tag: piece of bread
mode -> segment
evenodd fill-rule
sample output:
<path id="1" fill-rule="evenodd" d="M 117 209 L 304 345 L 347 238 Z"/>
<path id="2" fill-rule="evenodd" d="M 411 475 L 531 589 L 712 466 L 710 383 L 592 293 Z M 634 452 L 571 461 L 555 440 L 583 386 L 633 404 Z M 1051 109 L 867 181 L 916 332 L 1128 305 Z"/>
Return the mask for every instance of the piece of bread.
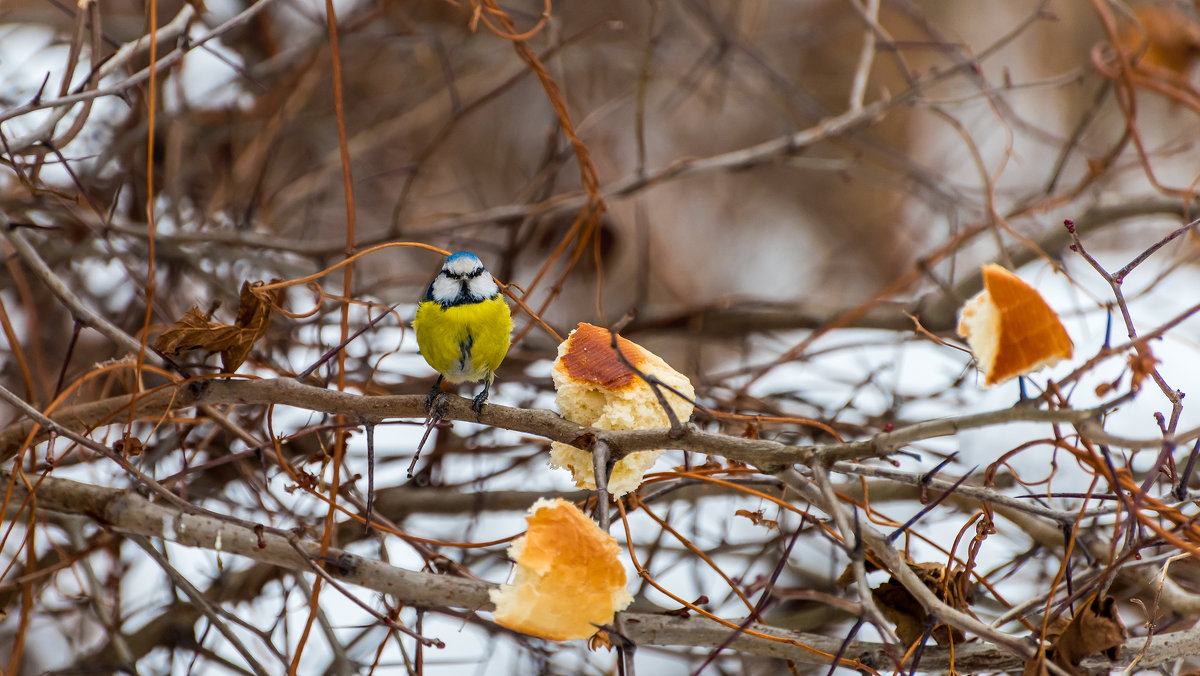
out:
<path id="1" fill-rule="evenodd" d="M 517 563 L 512 583 L 490 591 L 489 595 L 496 607 L 494 618 L 498 624 L 513 630 L 551 640 L 587 639 L 597 631 L 597 625 L 611 624 L 616 612 L 622 610 L 633 601 L 627 590 L 625 571 L 619 560 L 620 548 L 611 535 L 607 534 L 570 502 L 557 498 L 553 500 L 540 499 L 529 509 L 527 533 L 513 542 L 507 553 Z"/>
<path id="2" fill-rule="evenodd" d="M 1073 344 L 1057 315 L 1036 291 L 1014 274 L 995 264 L 983 266 L 984 290 L 962 306 L 957 330 L 959 335 L 966 339 L 989 386 L 1053 365 L 1073 355 Z"/>
<path id="3" fill-rule="evenodd" d="M 614 430 L 657 429 L 670 427 L 670 421 L 650 386 L 621 362 L 611 346 L 611 333 L 607 330 L 582 322 L 559 347 L 553 373 L 557 404 L 565 419 L 599 429 Z M 634 367 L 646 375 L 653 375 L 690 399 L 694 399 L 694 389 L 687 378 L 670 367 L 658 356 L 623 338 L 617 337 L 621 352 Z M 630 454 L 616 463 L 608 484 L 608 491 L 617 498 L 635 490 L 663 450 L 652 450 Z M 556 441 L 551 447 L 551 465 L 569 468 L 578 487 L 595 488 L 592 455 L 580 449 Z M 690 402 L 663 388 L 662 392 L 679 421 L 687 422 L 694 408 Z"/>

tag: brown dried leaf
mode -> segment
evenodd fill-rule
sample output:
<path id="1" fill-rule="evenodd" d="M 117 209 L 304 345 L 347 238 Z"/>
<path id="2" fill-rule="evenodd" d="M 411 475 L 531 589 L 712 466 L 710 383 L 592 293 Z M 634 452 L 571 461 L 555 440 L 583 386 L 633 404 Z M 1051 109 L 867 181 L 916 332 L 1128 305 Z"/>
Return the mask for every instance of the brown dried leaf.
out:
<path id="1" fill-rule="evenodd" d="M 1136 65 L 1144 71 L 1160 71 L 1165 75 L 1183 76 L 1200 54 L 1200 24 L 1196 19 L 1196 15 L 1168 2 L 1144 2 L 1133 4 L 1133 11 L 1137 23 L 1130 22 L 1123 26 L 1117 39 L 1126 53 L 1136 57 Z"/>
<path id="2" fill-rule="evenodd" d="M 1148 345 L 1144 341 L 1136 344 L 1134 354 L 1129 355 L 1128 360 L 1131 371 L 1131 391 L 1135 392 L 1139 391 L 1142 383 L 1150 375 L 1158 361 L 1152 354 Z"/>
<path id="3" fill-rule="evenodd" d="M 895 624 L 896 635 L 907 645 L 915 644 L 923 636 L 928 617 L 924 609 L 908 591 L 893 578 L 882 584 L 873 591 L 873 596 L 884 616 Z"/>
<path id="4" fill-rule="evenodd" d="M 1049 676 L 1049 671 L 1047 665 L 1046 653 L 1039 652 L 1028 660 L 1025 665 L 1022 672 L 1022 676 Z"/>
<path id="5" fill-rule="evenodd" d="M 199 350 L 221 353 L 224 372 L 232 373 L 244 362 L 253 346 L 266 332 L 269 325 L 270 313 L 276 297 L 273 293 L 259 291 L 262 282 L 251 283 L 247 282 L 242 285 L 239 309 L 234 326 L 213 321 L 209 315 L 196 308 L 192 308 L 175 324 L 160 335 L 155 344 L 156 349 L 171 357 L 187 351 Z"/>
<path id="6" fill-rule="evenodd" d="M 758 420 L 750 420 L 745 423 L 742 434 L 742 437 L 748 439 L 759 439 L 760 426 Z"/>
<path id="7" fill-rule="evenodd" d="M 1114 381 L 1100 384 L 1095 388 L 1095 395 L 1098 397 L 1103 397 L 1114 391 L 1119 387 L 1122 377 L 1119 375 Z"/>
<path id="8" fill-rule="evenodd" d="M 854 574 L 852 565 L 847 565 L 846 567 L 836 580 L 837 587 L 844 589 L 848 587 L 854 580 Z"/>
<path id="9" fill-rule="evenodd" d="M 601 648 L 611 651 L 613 647 L 611 639 L 608 633 L 603 630 L 599 630 L 587 640 L 587 645 L 589 650 L 594 652 Z"/>
<path id="10" fill-rule="evenodd" d="M 210 317 L 197 308 L 192 308 L 174 325 L 160 335 L 155 344 L 156 349 L 169 356 L 175 356 L 182 352 L 194 350 L 223 351 L 236 341 L 237 328 L 211 321 Z"/>
<path id="11" fill-rule="evenodd" d="M 743 509 L 738 509 L 735 513 L 736 516 L 741 516 L 749 519 L 755 526 L 764 526 L 768 529 L 778 530 L 778 521 L 766 518 L 761 510 L 753 512 Z"/>
<path id="12" fill-rule="evenodd" d="M 1120 646 L 1126 637 L 1125 627 L 1117 614 L 1115 600 L 1111 597 L 1100 598 L 1099 595 L 1092 597 L 1078 612 L 1058 639 L 1054 641 L 1052 658 L 1055 663 L 1071 671 L 1080 664 L 1084 658 L 1103 652 L 1111 660 L 1115 660 L 1119 655 Z"/>
<path id="13" fill-rule="evenodd" d="M 1034 633 L 1043 641 L 1053 644 L 1066 630 L 1069 625 L 1069 620 L 1065 617 L 1061 615 L 1057 615 L 1049 622 L 1044 634 L 1040 634 L 1041 626 L 1037 626 Z"/>
<path id="14" fill-rule="evenodd" d="M 896 625 L 896 634 L 904 641 L 910 645 L 921 639 L 929 618 L 924 608 L 911 593 L 893 577 L 875 589 L 873 595 L 883 614 Z M 957 610 L 969 612 L 969 600 L 966 588 L 965 572 L 961 570 L 950 572 L 941 562 L 915 563 L 908 562 L 909 567 L 935 595 L 940 600 Z M 930 634 L 939 645 L 957 644 L 966 639 L 962 631 L 945 624 L 937 624 Z M 846 576 L 844 572 L 839 582 Z"/>
<path id="15" fill-rule="evenodd" d="M 681 466 L 679 471 L 694 471 L 701 473 L 707 470 L 720 470 L 725 468 L 725 467 L 717 456 L 707 456 L 703 464 L 695 465 L 690 468 L 686 466 Z"/>
<path id="16" fill-rule="evenodd" d="M 868 573 L 883 569 L 881 565 L 869 547 L 864 550 L 864 570 Z M 844 589 L 854 582 L 855 578 L 852 564 L 847 566 L 836 581 L 839 586 Z M 911 561 L 905 555 L 905 559 L 911 566 Z"/>
<path id="17" fill-rule="evenodd" d="M 113 443 L 112 448 L 117 453 L 127 457 L 135 457 L 141 455 L 144 451 L 144 445 L 138 438 L 130 436 L 126 436 Z"/>
<path id="18" fill-rule="evenodd" d="M 258 291 L 261 283 L 251 284 L 245 281 L 241 289 L 239 309 L 234 325 L 240 329 L 239 341 L 222 351 L 222 363 L 226 372 L 234 372 L 244 362 L 253 346 L 266 332 L 269 326 L 271 310 L 274 299 L 271 294 Z"/>

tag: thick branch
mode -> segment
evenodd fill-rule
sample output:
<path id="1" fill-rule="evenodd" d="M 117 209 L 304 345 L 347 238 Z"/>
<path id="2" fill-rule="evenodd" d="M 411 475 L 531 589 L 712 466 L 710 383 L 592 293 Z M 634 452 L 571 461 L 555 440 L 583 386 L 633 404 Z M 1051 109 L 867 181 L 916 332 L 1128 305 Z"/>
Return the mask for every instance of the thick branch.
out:
<path id="1" fill-rule="evenodd" d="M 796 463 L 810 463 L 819 459 L 828 464 L 844 460 L 886 456 L 914 441 L 955 434 L 961 430 L 1018 421 L 1064 422 L 1082 423 L 1097 416 L 1101 410 L 1044 410 L 1016 407 L 958 417 L 928 421 L 880 434 L 866 440 L 821 445 L 790 445 L 775 441 L 699 431 L 691 426 L 685 427 L 682 436 L 674 439 L 670 430 L 613 431 L 599 430 L 567 421 L 551 411 L 513 408 L 494 404 L 487 405 L 477 419 L 468 399 L 445 395 L 442 419 L 476 422 L 570 444 L 588 451 L 598 440 L 606 443 L 614 460 L 636 451 L 667 448 L 703 453 L 758 466 L 779 468 Z M 282 405 L 362 420 L 426 417 L 423 395 L 367 396 L 305 385 L 289 379 L 257 380 L 199 380 L 173 390 L 142 396 L 134 403 L 138 417 L 162 415 L 165 406 L 173 410 L 212 404 Z M 119 397 L 52 414 L 52 419 L 81 432 L 119 412 L 127 415 L 131 397 Z M 15 455 L 34 424 L 23 420 L 0 433 L 0 463 Z"/>

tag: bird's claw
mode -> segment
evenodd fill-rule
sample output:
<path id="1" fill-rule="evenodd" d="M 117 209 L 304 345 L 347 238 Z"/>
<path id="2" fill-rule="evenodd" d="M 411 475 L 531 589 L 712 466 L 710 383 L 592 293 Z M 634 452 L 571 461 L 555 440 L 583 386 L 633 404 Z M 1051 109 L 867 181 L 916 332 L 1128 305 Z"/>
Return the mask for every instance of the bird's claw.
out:
<path id="1" fill-rule="evenodd" d="M 475 414 L 477 423 L 480 419 L 483 407 L 485 404 L 489 393 L 485 390 L 484 391 L 475 396 L 472 401 L 471 408 Z"/>
<path id="2" fill-rule="evenodd" d="M 440 377 L 437 383 L 436 383 L 428 394 L 425 400 L 425 406 L 426 410 L 432 410 L 435 402 L 442 392 L 440 385 L 441 385 L 441 380 Z"/>

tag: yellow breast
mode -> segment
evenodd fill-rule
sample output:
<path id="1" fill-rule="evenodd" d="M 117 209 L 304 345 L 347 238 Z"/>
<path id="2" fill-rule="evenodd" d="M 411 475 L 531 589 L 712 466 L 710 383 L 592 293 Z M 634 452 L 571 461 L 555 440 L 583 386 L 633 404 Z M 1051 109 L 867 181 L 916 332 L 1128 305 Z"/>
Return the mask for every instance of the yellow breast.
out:
<path id="1" fill-rule="evenodd" d="M 494 372 L 502 362 L 509 348 L 512 325 L 510 310 L 501 295 L 497 295 L 482 302 L 445 307 L 433 301 L 424 301 L 419 304 L 413 324 L 416 332 L 419 350 L 427 362 L 451 383 L 486 381 L 491 382 Z"/>

